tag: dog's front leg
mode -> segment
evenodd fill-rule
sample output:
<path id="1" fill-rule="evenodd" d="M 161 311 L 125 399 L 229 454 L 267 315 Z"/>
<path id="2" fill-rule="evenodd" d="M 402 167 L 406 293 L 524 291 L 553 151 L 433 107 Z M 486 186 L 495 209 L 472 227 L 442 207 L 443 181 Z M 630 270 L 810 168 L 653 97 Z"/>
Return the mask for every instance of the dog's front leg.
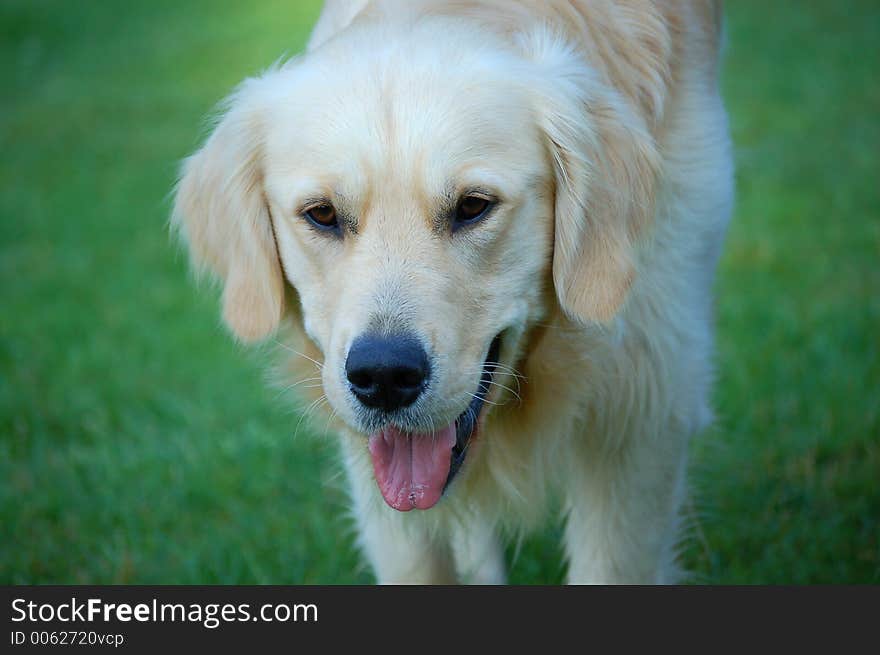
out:
<path id="1" fill-rule="evenodd" d="M 453 530 L 452 549 L 458 574 L 465 583 L 479 585 L 500 585 L 506 583 L 506 573 L 504 551 L 496 533 L 492 518 L 479 515 L 472 515 L 457 521 Z"/>
<path id="2" fill-rule="evenodd" d="M 357 523 L 360 544 L 380 584 L 456 584 L 454 564 L 447 536 L 430 526 L 418 510 L 405 513 L 392 509 L 385 504 L 378 492 L 362 436 L 344 439 L 343 450 L 351 488 L 353 514 Z"/>
<path id="3" fill-rule="evenodd" d="M 684 493 L 686 440 L 678 435 L 666 434 L 631 442 L 610 452 L 582 452 L 570 480 L 567 495 L 566 547 L 569 563 L 568 581 L 572 584 L 659 584 L 675 582 L 677 575 L 674 553 L 678 533 L 679 509 Z"/>

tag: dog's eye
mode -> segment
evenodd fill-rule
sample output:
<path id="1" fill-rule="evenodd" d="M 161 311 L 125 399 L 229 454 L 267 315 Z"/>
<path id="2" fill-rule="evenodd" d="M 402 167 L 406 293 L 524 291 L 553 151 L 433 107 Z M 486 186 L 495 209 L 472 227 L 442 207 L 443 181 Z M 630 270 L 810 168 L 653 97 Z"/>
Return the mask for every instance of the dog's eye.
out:
<path id="1" fill-rule="evenodd" d="M 486 216 L 495 205 L 493 201 L 484 197 L 473 195 L 468 195 L 461 198 L 456 208 L 455 223 L 455 227 L 476 222 Z"/>
<path id="2" fill-rule="evenodd" d="M 312 207 L 304 212 L 305 217 L 314 225 L 321 229 L 335 229 L 338 225 L 336 210 L 331 204 L 322 204 Z"/>

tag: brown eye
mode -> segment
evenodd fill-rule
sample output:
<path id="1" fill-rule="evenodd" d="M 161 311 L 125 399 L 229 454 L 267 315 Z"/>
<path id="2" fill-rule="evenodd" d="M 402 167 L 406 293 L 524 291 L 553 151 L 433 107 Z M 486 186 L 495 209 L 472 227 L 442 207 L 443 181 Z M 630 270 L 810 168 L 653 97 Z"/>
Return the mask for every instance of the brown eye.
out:
<path id="1" fill-rule="evenodd" d="M 463 197 L 459 202 L 456 209 L 455 226 L 463 225 L 476 222 L 488 214 L 495 203 L 488 199 L 480 196 L 469 195 Z"/>
<path id="2" fill-rule="evenodd" d="M 310 208 L 304 212 L 305 217 L 313 224 L 319 228 L 324 229 L 333 229 L 338 227 L 337 215 L 334 207 L 329 204 L 323 204 Z"/>

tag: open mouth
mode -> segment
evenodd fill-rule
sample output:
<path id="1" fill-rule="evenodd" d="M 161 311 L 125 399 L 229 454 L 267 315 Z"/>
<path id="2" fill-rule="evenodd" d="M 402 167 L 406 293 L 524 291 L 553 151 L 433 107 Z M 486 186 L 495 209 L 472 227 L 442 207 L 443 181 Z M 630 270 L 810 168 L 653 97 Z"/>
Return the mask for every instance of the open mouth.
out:
<path id="1" fill-rule="evenodd" d="M 436 504 L 462 466 L 479 423 L 479 419 L 498 364 L 501 344 L 500 333 L 492 342 L 484 363 L 478 387 L 469 405 L 452 423 L 430 434 L 414 434 L 405 432 L 393 426 L 388 426 L 370 435 L 369 444 L 376 480 L 383 497 L 388 505 L 397 510 L 428 509 Z"/>
<path id="2" fill-rule="evenodd" d="M 452 449 L 452 456 L 448 475 L 443 490 L 447 488 L 465 460 L 468 447 L 476 429 L 485 399 L 488 393 L 494 373 L 497 367 L 500 350 L 501 336 L 500 334 L 493 340 L 484 364 L 478 389 L 465 411 L 455 420 L 456 442 Z"/>

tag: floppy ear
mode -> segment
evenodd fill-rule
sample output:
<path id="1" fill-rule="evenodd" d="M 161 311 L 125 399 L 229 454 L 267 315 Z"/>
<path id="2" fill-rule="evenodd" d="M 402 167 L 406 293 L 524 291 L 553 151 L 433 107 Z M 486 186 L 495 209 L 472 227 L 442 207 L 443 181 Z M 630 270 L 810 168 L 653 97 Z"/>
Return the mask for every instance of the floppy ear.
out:
<path id="1" fill-rule="evenodd" d="M 256 86 L 260 80 L 247 80 L 228 101 L 228 109 L 203 147 L 185 161 L 177 188 L 172 223 L 182 234 L 188 243 L 192 260 L 197 269 L 209 268 L 223 280 L 223 317 L 235 335 L 243 341 L 253 341 L 268 336 L 277 328 L 283 311 L 283 278 L 262 185 L 262 149 L 263 130 Z"/>
<path id="2" fill-rule="evenodd" d="M 573 66 L 569 63 L 559 65 L 552 77 L 544 76 L 540 114 L 554 169 L 555 187 L 555 214 L 553 272 L 554 285 L 561 307 L 572 318 L 581 322 L 609 322 L 623 303 L 636 275 L 634 244 L 652 220 L 654 192 L 659 162 L 655 144 L 642 119 L 621 96 L 595 80 L 586 72 L 583 63 Z"/>

